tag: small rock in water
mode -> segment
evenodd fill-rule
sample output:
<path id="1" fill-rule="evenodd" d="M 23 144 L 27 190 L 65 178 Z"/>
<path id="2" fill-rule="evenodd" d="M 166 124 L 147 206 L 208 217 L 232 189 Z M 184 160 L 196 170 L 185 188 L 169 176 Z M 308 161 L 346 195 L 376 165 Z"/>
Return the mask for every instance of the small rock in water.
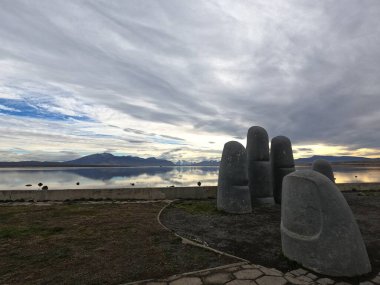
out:
<path id="1" fill-rule="evenodd" d="M 169 186 L 172 187 L 176 187 L 173 185 Z"/>
<path id="2" fill-rule="evenodd" d="M 197 184 L 199 186 L 201 186 L 201 182 L 199 180 Z"/>
<path id="3" fill-rule="evenodd" d="M 77 181 L 76 185 L 80 185 L 79 181 L 78 183 Z"/>
<path id="4" fill-rule="evenodd" d="M 40 187 L 44 184 L 40 182 L 41 183 L 38 183 L 39 188 Z"/>
<path id="5" fill-rule="evenodd" d="M 27 184 L 24 186 L 28 187 L 32 186 L 32 184 Z"/>
<path id="6" fill-rule="evenodd" d="M 134 186 L 136 184 L 134 183 L 130 183 L 131 186 Z"/>
<path id="7" fill-rule="evenodd" d="M 45 184 L 42 188 L 42 190 L 48 190 L 48 186 L 46 185 Z"/>

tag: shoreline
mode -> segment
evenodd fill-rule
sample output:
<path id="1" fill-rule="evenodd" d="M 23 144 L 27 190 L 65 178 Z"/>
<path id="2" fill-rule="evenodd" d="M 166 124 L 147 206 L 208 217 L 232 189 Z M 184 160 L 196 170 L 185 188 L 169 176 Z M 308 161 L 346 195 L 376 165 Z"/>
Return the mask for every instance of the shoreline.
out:
<path id="1" fill-rule="evenodd" d="M 219 168 L 219 165 L 106 165 L 108 164 L 102 165 L 92 165 L 80 164 L 76 165 L 72 164 L 63 164 L 65 163 L 60 164 L 52 163 L 51 165 L 41 164 L 21 165 L 17 165 L 10 163 L 8 165 L 4 164 L 0 164 L 0 170 L 9 168 L 13 169 L 14 168 L 27 168 L 25 169 L 32 168 L 160 168 L 193 167 L 199 167 L 197 168 L 206 167 L 215 167 Z M 333 166 L 340 167 L 344 166 L 353 167 L 380 167 L 380 162 L 376 161 L 372 162 L 329 162 Z M 307 162 L 305 163 L 295 163 L 295 167 L 311 167 L 312 162 Z"/>
<path id="2" fill-rule="evenodd" d="M 157 187 L 135 188 L 81 189 L 46 190 L 0 190 L 0 202 L 25 201 L 62 201 L 85 200 L 165 200 L 188 199 L 205 199 L 216 198 L 217 186 L 191 186 L 189 187 Z M 338 183 L 336 184 L 340 191 L 344 192 L 355 191 L 380 191 L 380 182 L 376 183 Z"/>

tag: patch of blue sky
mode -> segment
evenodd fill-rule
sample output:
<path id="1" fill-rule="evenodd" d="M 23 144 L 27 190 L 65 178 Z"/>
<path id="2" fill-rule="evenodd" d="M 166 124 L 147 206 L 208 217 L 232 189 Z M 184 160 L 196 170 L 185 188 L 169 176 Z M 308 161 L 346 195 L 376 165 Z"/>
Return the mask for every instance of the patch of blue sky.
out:
<path id="1" fill-rule="evenodd" d="M 17 148 L 12 148 L 8 151 L 14 152 L 12 153 L 23 154 L 27 154 L 31 152 L 23 149 Z"/>
<path id="2" fill-rule="evenodd" d="M 159 138 L 155 137 L 157 138 L 153 138 L 153 141 L 157 143 L 163 144 L 178 145 L 188 145 L 182 141 L 178 140 L 163 138 Z"/>
<path id="3" fill-rule="evenodd" d="M 79 132 L 75 132 L 73 133 L 77 136 L 84 137 L 103 138 L 118 138 L 113 135 L 103 134 L 88 132 L 86 132 L 82 130 Z"/>
<path id="4" fill-rule="evenodd" d="M 10 99 L 0 98 L 0 114 L 15 116 L 20 117 L 25 117 L 57 121 L 64 121 L 73 120 L 89 122 L 93 121 L 92 119 L 86 116 L 80 115 L 76 116 L 70 115 L 49 111 L 49 108 L 43 108 L 38 105 L 23 99 L 20 100 L 16 99 Z M 48 101 L 45 102 L 48 106 Z"/>

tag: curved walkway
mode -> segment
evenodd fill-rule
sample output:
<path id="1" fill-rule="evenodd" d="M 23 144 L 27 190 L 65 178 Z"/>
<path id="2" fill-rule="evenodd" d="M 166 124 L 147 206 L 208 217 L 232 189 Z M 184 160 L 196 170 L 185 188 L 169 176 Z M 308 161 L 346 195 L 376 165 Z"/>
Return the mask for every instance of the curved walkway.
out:
<path id="1" fill-rule="evenodd" d="M 329 278 L 319 278 L 315 275 L 301 268 L 296 270 L 291 271 L 285 274 L 277 270 L 257 265 L 245 263 L 238 264 L 233 264 L 216 268 L 203 270 L 195 272 L 181 274 L 172 276 L 166 279 L 156 280 L 148 280 L 130 283 L 128 285 L 184 285 L 204 285 L 215 284 L 238 285 L 283 285 L 287 284 L 306 285 L 312 284 L 327 285 L 332 284 L 339 285 L 350 284 L 352 283 L 336 282 Z M 360 283 L 360 285 L 365 285 L 380 284 L 380 273 L 370 281 Z"/>
<path id="2" fill-rule="evenodd" d="M 178 237 L 182 239 L 182 242 L 188 244 L 210 250 L 219 254 L 234 258 L 241 262 L 215 268 L 211 268 L 198 271 L 174 275 L 165 279 L 147 280 L 140 281 L 124 284 L 125 285 L 200 285 L 216 284 L 237 285 L 284 285 L 288 284 L 301 285 L 309 285 L 313 284 L 322 285 L 343 285 L 352 283 L 341 282 L 337 282 L 332 279 L 324 277 L 320 278 L 311 272 L 301 268 L 285 273 L 275 269 L 249 263 L 249 261 L 212 248 L 197 241 L 187 239 L 179 235 L 161 223 L 160 218 L 162 212 L 175 200 L 171 200 L 160 211 L 157 216 L 157 221 L 162 227 L 171 232 Z M 380 285 L 380 273 L 369 281 L 358 283 L 361 285 Z"/>

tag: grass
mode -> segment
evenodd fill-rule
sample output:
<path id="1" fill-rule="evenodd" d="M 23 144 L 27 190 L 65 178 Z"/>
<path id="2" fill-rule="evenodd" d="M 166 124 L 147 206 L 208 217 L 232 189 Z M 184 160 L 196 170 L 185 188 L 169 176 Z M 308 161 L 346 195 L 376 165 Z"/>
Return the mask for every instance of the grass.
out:
<path id="1" fill-rule="evenodd" d="M 45 237 L 62 232 L 64 228 L 60 227 L 52 227 L 46 228 L 38 226 L 21 227 L 13 226 L 6 226 L 1 228 L 0 229 L 0 239 L 9 238 L 18 238 L 34 236 L 38 235 L 41 236 Z"/>
<path id="2" fill-rule="evenodd" d="M 362 191 L 364 192 L 359 192 L 358 195 L 361 196 L 380 196 L 380 192 L 378 191 Z"/>
<path id="3" fill-rule="evenodd" d="M 27 205 L 23 206 L 0 205 L 0 284 L 117 284 L 146 279 L 167 277 L 171 275 L 231 263 L 236 261 L 202 249 L 182 244 L 180 239 L 176 237 L 170 232 L 163 229 L 156 221 L 156 216 L 165 203 L 135 204 L 108 203 L 91 204 L 71 203 L 46 206 Z"/>
<path id="4" fill-rule="evenodd" d="M 172 204 L 172 207 L 178 208 L 184 210 L 189 213 L 192 214 L 197 214 L 216 215 L 222 215 L 223 213 L 218 211 L 216 207 L 215 202 L 214 200 L 208 200 L 192 201 L 188 201 L 184 200 L 184 201 L 177 202 Z"/>

